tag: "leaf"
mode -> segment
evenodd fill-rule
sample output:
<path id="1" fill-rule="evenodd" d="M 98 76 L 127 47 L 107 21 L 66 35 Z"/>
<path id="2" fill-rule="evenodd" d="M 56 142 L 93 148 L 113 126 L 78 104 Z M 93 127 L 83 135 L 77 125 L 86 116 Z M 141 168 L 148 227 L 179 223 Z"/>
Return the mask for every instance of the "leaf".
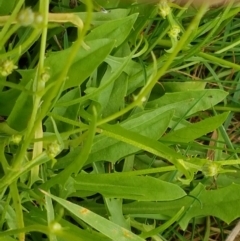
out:
<path id="1" fill-rule="evenodd" d="M 16 102 L 10 114 L 7 119 L 7 124 L 8 122 L 9 126 L 18 131 L 23 131 L 27 126 L 32 112 L 33 106 L 33 97 L 29 95 L 29 94 L 25 92 L 21 92 L 21 93 L 16 100 Z M 31 80 L 27 83 L 26 87 L 29 91 L 30 90 L 32 85 L 32 81 Z M 32 71 L 25 73 L 27 75 L 32 75 Z"/>
<path id="2" fill-rule="evenodd" d="M 205 88 L 206 84 L 205 82 L 195 81 L 187 82 L 187 81 L 185 82 L 161 82 L 161 86 L 162 85 L 165 92 L 184 92 L 192 90 L 203 90 Z"/>
<path id="3" fill-rule="evenodd" d="M 124 128 L 124 130 L 131 130 L 131 132 L 135 132 L 141 134 L 142 136 L 149 137 L 154 140 L 158 139 L 163 134 L 167 127 L 173 115 L 173 111 L 171 110 L 164 113 L 163 114 L 160 109 L 152 111 L 138 114 L 134 116 L 130 119 L 118 126 Z M 98 135 L 100 136 L 96 136 L 94 141 L 92 151 L 90 155 L 89 160 L 94 161 L 101 160 L 116 161 L 120 158 L 133 153 L 141 149 L 142 148 L 132 146 L 127 143 L 122 142 L 116 139 L 110 138 L 103 135 Z M 112 129 L 117 129 L 118 125 L 114 125 Z"/>
<path id="4" fill-rule="evenodd" d="M 98 12 L 94 12 L 92 13 L 92 17 L 91 22 L 93 26 L 98 26 L 103 24 L 109 21 L 115 20 L 121 18 L 126 18 L 129 13 L 129 9 L 121 9 L 117 8 L 119 9 L 110 9 L 112 10 L 107 12 L 109 13 L 101 12 L 103 11 Z M 82 12 L 78 12 L 74 14 L 76 15 L 82 19 L 84 22 L 88 13 Z M 69 12 L 69 9 L 67 9 L 67 12 Z M 62 8 L 61 9 L 62 11 Z"/>
<path id="5" fill-rule="evenodd" d="M 15 241 L 17 240 L 10 237 L 1 237 L 1 241 Z"/>
<path id="6" fill-rule="evenodd" d="M 110 96 L 113 88 L 114 83 L 116 79 L 116 75 L 119 70 L 119 72 L 122 70 L 118 69 L 116 73 L 115 71 L 110 68 L 110 66 L 107 66 L 107 68 L 105 72 L 103 78 L 102 76 L 101 82 L 99 88 L 91 87 L 87 88 L 85 91 L 86 95 L 84 96 L 86 100 L 88 96 L 88 98 L 97 102 L 100 104 L 102 110 L 105 108 L 109 101 Z M 114 75 L 113 73 L 114 71 Z"/>
<path id="7" fill-rule="evenodd" d="M 240 197 L 240 185 L 236 184 L 232 184 L 226 187 L 220 189 L 214 190 L 206 190 L 202 184 L 200 184 L 189 194 L 193 197 L 187 196 L 181 199 L 168 202 L 135 202 L 128 204 L 123 205 L 123 214 L 130 214 L 134 216 L 134 214 L 151 214 L 160 213 L 169 217 L 174 216 L 179 209 L 184 206 L 186 211 L 185 215 L 182 218 L 179 223 L 184 230 L 186 229 L 188 224 L 192 218 L 197 217 L 208 216 L 212 216 L 217 217 L 224 221 L 224 222 L 229 223 L 236 219 L 240 217 L 240 211 L 239 207 Z"/>
<path id="8" fill-rule="evenodd" d="M 89 94 L 82 97 L 82 101 L 89 98 L 90 99 L 100 103 L 103 110 L 104 109 L 105 109 L 107 104 L 109 103 L 109 99 L 111 94 L 113 91 L 113 87 L 115 82 L 119 77 L 127 66 L 128 66 L 134 52 L 130 53 L 129 53 L 127 57 L 120 57 L 108 56 L 105 60 L 109 65 L 104 75 L 101 80 L 100 86 L 90 93 Z"/>
<path id="9" fill-rule="evenodd" d="M 5 221 L 7 226 L 11 229 L 14 229 L 18 227 L 16 220 L 17 220 L 16 217 L 16 213 L 12 206 L 9 205 L 9 203 L 7 203 L 4 201 L 0 201 L 0 209 L 1 215 L 4 215 L 4 217 L 2 217 Z"/>
<path id="10" fill-rule="evenodd" d="M 51 113 L 56 114 L 63 117 L 67 118 L 71 120 L 76 120 L 79 109 L 79 104 L 75 104 L 77 105 L 73 105 L 66 107 L 54 107 Z M 59 101 L 65 101 L 72 100 L 80 96 L 80 92 L 79 88 L 76 88 L 69 91 L 60 98 L 59 97 Z M 73 129 L 73 125 L 57 120 L 55 120 L 56 123 L 59 131 L 60 133 L 66 131 L 72 130 Z M 54 132 L 51 120 L 48 118 L 44 123 L 44 124 L 46 127 L 46 132 Z"/>
<path id="11" fill-rule="evenodd" d="M 58 241 L 66 241 L 73 240 L 68 238 L 64 238 L 68 236 L 66 235 L 69 234 L 73 237 L 75 236 L 74 240 L 83 241 L 91 241 L 97 239 L 95 240 L 102 241 L 111 241 L 108 238 L 101 235 L 96 232 L 92 233 L 92 230 L 84 230 L 75 225 L 68 221 L 63 219 L 59 220 L 60 225 L 64 228 L 62 228 L 60 233 L 58 233 Z M 38 207 L 35 207 L 31 205 L 27 205 L 28 210 L 29 211 L 25 213 L 24 218 L 25 224 L 26 226 L 35 225 L 39 225 L 39 224 L 47 226 L 47 222 L 46 217 L 47 215 L 46 210 L 43 210 Z"/>
<path id="12" fill-rule="evenodd" d="M 76 53 L 75 59 L 70 68 L 68 73 L 68 77 L 65 83 L 64 88 L 65 89 L 76 86 L 81 85 L 84 80 L 91 75 L 94 70 L 100 65 L 113 48 L 114 42 L 109 39 L 96 39 L 86 42 L 90 49 L 86 50 L 82 48 Z M 50 54 L 45 61 L 45 68 L 48 69 L 51 74 L 51 76 L 47 83 L 48 85 L 57 79 L 59 75 L 64 67 L 70 53 L 72 51 L 70 46 L 68 49 Z"/>
<path id="13" fill-rule="evenodd" d="M 158 139 L 164 132 L 169 124 L 173 114 L 173 111 L 169 110 L 164 113 L 161 108 L 156 110 L 148 111 L 143 111 L 143 112 L 133 116 L 129 119 L 120 125 L 125 128 L 133 131 L 139 133 L 144 136 L 149 136 L 153 139 Z M 103 160 L 114 162 L 126 156 L 136 152 L 140 149 L 128 144 L 112 138 L 100 134 L 100 135 L 95 136 L 93 143 L 92 150 L 87 162 L 88 163 Z M 58 160 L 54 168 L 63 168 L 67 165 L 79 154 L 80 148 L 75 148 L 74 150 L 64 157 Z"/>
<path id="14" fill-rule="evenodd" d="M 111 115 L 117 112 L 124 106 L 125 102 L 124 97 L 126 96 L 127 84 L 127 79 L 123 72 L 123 74 L 118 78 L 117 78 L 115 82 L 112 90 L 110 94 L 109 100 L 103 112 L 103 118 Z"/>
<path id="15" fill-rule="evenodd" d="M 117 47 L 122 44 L 129 34 L 133 26 L 133 25 L 137 18 L 138 14 L 133 14 L 129 16 L 121 19 L 113 20 L 99 26 L 91 31 L 86 37 L 85 41 L 92 40 L 102 38 L 107 38 L 112 40 L 115 42 L 114 47 Z"/>
<path id="16" fill-rule="evenodd" d="M 1 92 L 0 93 L 0 115 L 7 116 L 10 114 L 13 108 L 16 103 L 22 105 L 20 104 L 22 103 L 18 103 L 17 100 L 17 99 L 22 92 L 20 90 L 16 89 L 11 89 Z M 21 75 L 22 76 L 21 81 L 18 85 L 22 88 L 26 88 L 27 84 L 33 79 L 35 74 L 35 70 L 29 69 L 31 70 L 18 70 L 17 73 L 18 71 Z M 21 115 L 17 116 L 19 117 L 20 116 L 21 118 Z"/>
<path id="17" fill-rule="evenodd" d="M 104 197 L 111 198 L 116 198 L 131 199 L 141 201 L 161 201 L 172 200 L 180 198 L 186 195 L 186 193 L 179 186 L 163 181 L 159 179 L 147 176 L 132 176 L 128 174 L 124 173 L 119 174 L 113 173 L 115 174 L 84 174 L 78 175 L 75 179 L 75 189 L 78 190 L 93 191 L 97 193 L 101 193 Z"/>
<path id="18" fill-rule="evenodd" d="M 122 213 L 122 205 L 123 201 L 122 199 L 114 198 L 104 198 L 104 202 L 109 213 L 109 220 L 128 230 L 131 230 L 130 220 L 127 217 L 126 219 Z"/>
<path id="19" fill-rule="evenodd" d="M 206 119 L 197 123 L 189 125 L 188 126 L 169 133 L 161 138 L 161 141 L 172 142 L 176 143 L 180 142 L 187 143 L 196 139 L 214 130 L 215 130 L 225 121 L 229 114 L 228 112 L 212 117 Z"/>
<path id="20" fill-rule="evenodd" d="M 2 15 L 6 15 L 10 14 L 13 10 L 17 2 L 16 0 L 7 1 L 3 0 L 1 0 L 0 3 L 0 14 Z"/>
<path id="21" fill-rule="evenodd" d="M 85 96 L 83 96 L 72 101 L 58 102 L 57 105 L 60 106 L 68 106 L 73 104 L 80 103 L 86 101 L 90 99 L 101 103 L 101 105 L 105 106 L 106 99 L 101 99 L 103 92 L 107 93 L 107 90 L 112 88 L 114 82 L 121 74 L 127 70 L 130 71 L 129 67 L 132 67 L 131 63 L 132 63 L 131 59 L 133 54 L 134 54 L 134 49 L 131 54 L 129 53 L 127 57 L 119 57 L 107 56 L 107 57 L 104 61 L 110 65 L 111 69 L 109 67 L 105 74 L 101 80 L 100 86 L 97 88 L 90 88 L 90 90 L 89 89 L 85 89 L 85 93 L 86 92 L 89 91 Z M 107 96 L 111 95 L 110 94 L 109 92 Z"/>
<path id="22" fill-rule="evenodd" d="M 206 90 L 198 90 L 196 91 L 194 90 L 182 92 L 166 93 L 164 96 L 153 101 L 151 101 L 146 104 L 146 108 L 153 108 L 162 107 L 166 109 L 167 110 L 174 108 L 175 110 L 175 116 L 180 117 L 185 116 L 187 117 L 191 115 L 200 111 L 206 110 L 213 107 L 214 106 L 218 103 L 222 101 L 228 94 L 229 93 L 221 90 L 212 89 L 208 89 Z"/>
<path id="23" fill-rule="evenodd" d="M 77 205 L 65 200 L 52 195 L 44 191 L 41 191 L 46 195 L 47 195 L 56 201 L 74 215 L 82 220 L 106 236 L 116 241 L 143 241 L 145 240 L 141 238 L 126 229 L 123 228 L 116 224 L 115 224 L 108 220 L 94 213 L 89 210 L 78 205 Z"/>
<path id="24" fill-rule="evenodd" d="M 187 82 L 189 81 L 179 82 L 172 82 L 168 81 L 170 82 L 161 82 L 161 85 L 155 86 L 152 92 L 151 97 L 152 101 L 154 99 L 160 98 L 159 97 L 164 95 L 166 93 L 180 92 L 184 92 L 194 90 L 194 91 L 199 90 L 204 90 L 206 85 L 206 82 L 195 81 Z"/>

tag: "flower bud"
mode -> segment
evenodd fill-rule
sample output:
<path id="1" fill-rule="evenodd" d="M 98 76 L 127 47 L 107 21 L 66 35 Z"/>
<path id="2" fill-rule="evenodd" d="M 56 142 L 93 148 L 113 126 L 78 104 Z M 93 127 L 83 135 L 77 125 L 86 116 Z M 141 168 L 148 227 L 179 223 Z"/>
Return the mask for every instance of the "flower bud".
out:
<path id="1" fill-rule="evenodd" d="M 51 223 L 51 231 L 54 233 L 59 231 L 63 229 L 62 228 L 61 224 L 60 224 L 56 222 L 55 221 L 52 225 Z"/>
<path id="2" fill-rule="evenodd" d="M 179 36 L 179 34 L 181 31 L 180 27 L 178 25 L 174 25 L 170 30 L 168 33 L 169 37 L 177 41 Z"/>
<path id="3" fill-rule="evenodd" d="M 41 80 L 45 82 L 47 82 L 49 80 L 50 76 L 49 72 L 47 70 L 43 70 L 45 71 L 41 74 Z"/>
<path id="4" fill-rule="evenodd" d="M 35 13 L 34 16 L 34 24 L 39 25 L 43 23 L 43 16 L 39 13 Z"/>
<path id="5" fill-rule="evenodd" d="M 171 8 L 170 8 L 167 0 L 162 0 L 158 5 L 159 10 L 159 14 L 165 19 L 167 15 L 168 16 L 170 14 L 171 10 Z"/>
<path id="6" fill-rule="evenodd" d="M 20 135 L 13 135 L 11 139 L 11 141 L 12 143 L 17 145 L 21 142 L 22 138 L 22 136 Z"/>
<path id="7" fill-rule="evenodd" d="M 56 142 L 52 142 L 54 143 L 49 144 L 47 147 L 46 151 L 47 155 L 51 158 L 53 158 L 59 154 L 61 150 L 61 146 Z"/>
<path id="8" fill-rule="evenodd" d="M 203 165 L 202 170 L 203 174 L 208 177 L 212 177 L 217 175 L 218 174 L 220 169 L 220 165 L 215 162 L 211 161 L 208 161 Z"/>
<path id="9" fill-rule="evenodd" d="M 141 102 L 143 103 L 146 102 L 147 98 L 145 96 L 141 98 Z"/>
<path id="10" fill-rule="evenodd" d="M 0 74 L 5 77 L 6 76 L 7 76 L 12 73 L 14 69 L 17 69 L 17 67 L 12 60 L 3 60 L 5 61 L 1 61 L 0 64 Z"/>
<path id="11" fill-rule="evenodd" d="M 28 8 L 21 10 L 18 15 L 17 17 L 17 21 L 21 26 L 25 26 L 25 27 L 33 24 L 35 19 L 35 15 L 31 8 Z"/>

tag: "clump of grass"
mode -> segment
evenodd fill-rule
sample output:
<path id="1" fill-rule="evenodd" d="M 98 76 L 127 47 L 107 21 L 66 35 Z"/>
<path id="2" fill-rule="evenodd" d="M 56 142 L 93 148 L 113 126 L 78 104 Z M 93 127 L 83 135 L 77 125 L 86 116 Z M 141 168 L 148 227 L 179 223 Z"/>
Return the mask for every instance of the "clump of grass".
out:
<path id="1" fill-rule="evenodd" d="M 0 117 L 1 194 L 0 209 L 1 240 L 36 240 L 135 240 L 224 240 L 234 224 L 228 225 L 240 216 L 238 207 L 239 193 L 239 110 L 238 17 L 239 7 L 231 2 L 223 7 L 213 8 L 203 5 L 197 9 L 190 6 L 180 6 L 164 1 L 154 4 L 132 4 L 124 2 L 54 0 L 34 2 L 19 0 L 10 5 L 2 1 L 0 44 Z"/>

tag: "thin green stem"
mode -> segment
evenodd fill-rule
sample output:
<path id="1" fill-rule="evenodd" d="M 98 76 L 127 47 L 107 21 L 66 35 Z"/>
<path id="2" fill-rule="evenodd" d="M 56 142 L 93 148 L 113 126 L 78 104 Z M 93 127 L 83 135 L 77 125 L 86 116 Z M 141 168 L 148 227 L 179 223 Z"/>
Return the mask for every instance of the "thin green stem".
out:
<path id="1" fill-rule="evenodd" d="M 218 161 L 216 162 L 222 166 L 229 165 L 239 165 L 240 164 L 240 160 L 238 159 L 234 160 L 230 160 Z"/>
<path id="2" fill-rule="evenodd" d="M 3 232 L 0 232 L 0 237 L 4 237 L 14 235 L 16 235 L 23 232 L 25 233 L 34 232 L 39 232 L 47 234 L 51 233 L 50 232 L 49 228 L 45 226 L 41 225 L 30 225 L 32 226 L 28 226 L 24 228 L 19 229 L 15 229 Z"/>
<path id="3" fill-rule="evenodd" d="M 49 0 L 45 0 L 40 2 L 40 12 L 42 13 L 43 17 L 43 25 L 44 27 L 42 33 L 40 49 L 39 58 L 39 59 L 36 82 L 33 86 L 33 91 L 35 87 L 35 95 L 33 99 L 34 103 L 33 108 L 34 109 L 36 110 L 31 117 L 32 117 L 31 121 L 31 127 L 32 129 L 36 121 L 36 118 L 41 101 L 42 94 L 39 93 L 43 93 L 43 89 L 45 88 L 45 81 L 42 77 L 44 74 L 44 63 L 46 47 L 47 39 L 47 32 L 48 18 Z M 42 153 L 43 147 L 43 142 L 36 142 L 38 143 L 34 143 L 33 149 L 33 153 L 32 158 L 34 158 Z M 36 165 L 31 171 L 31 175 L 30 186 L 38 179 L 39 170 L 39 166 Z M 35 130 L 35 137 L 38 138 L 42 138 L 43 134 L 42 126 L 42 122 L 39 122 Z M 25 137 L 29 139 L 29 144 L 31 140 L 31 128 L 29 132 L 29 137 Z"/>
<path id="4" fill-rule="evenodd" d="M 210 234 L 211 220 L 209 215 L 206 219 L 206 223 L 205 226 L 206 224 L 204 236 L 203 238 L 203 241 L 208 241 L 210 238 Z"/>
<path id="5" fill-rule="evenodd" d="M 36 117 L 39 110 L 41 99 L 41 95 L 37 92 L 42 90 L 42 86 L 39 84 L 43 81 L 41 77 L 44 67 L 45 50 L 46 48 L 47 34 L 48 12 L 49 2 L 48 0 L 44 0 L 45 2 L 45 7 L 42 14 L 43 16 L 43 25 L 44 27 L 42 31 L 41 45 L 40 48 L 39 62 L 37 74 L 35 78 L 35 80 L 33 84 L 33 91 L 37 93 L 35 95 L 33 98 L 33 110 L 30 119 L 28 123 L 28 127 L 24 136 L 23 142 L 13 164 L 13 169 L 19 169 L 21 165 L 25 155 L 27 149 L 31 141 L 33 133 L 32 130 L 34 126 L 36 121 Z"/>
<path id="6" fill-rule="evenodd" d="M 16 215 L 16 222 L 19 229 L 25 228 L 24 227 L 23 211 L 22 209 L 21 200 L 18 189 L 17 185 L 17 181 L 14 181 L 10 186 L 10 192 L 13 200 L 13 204 L 15 209 Z M 25 234 L 24 232 L 20 232 L 18 235 L 19 237 L 19 241 L 25 241 Z"/>
<path id="7" fill-rule="evenodd" d="M 209 60 L 213 63 L 217 63 L 224 66 L 229 67 L 231 68 L 239 71 L 240 69 L 240 65 L 236 64 L 226 60 L 220 58 L 206 53 L 201 52 L 197 53 L 198 56 L 203 58 L 207 60 Z"/>
<path id="8" fill-rule="evenodd" d="M 240 112 L 240 107 L 228 106 L 214 106 L 214 109 L 217 111 L 227 111 L 236 112 Z"/>

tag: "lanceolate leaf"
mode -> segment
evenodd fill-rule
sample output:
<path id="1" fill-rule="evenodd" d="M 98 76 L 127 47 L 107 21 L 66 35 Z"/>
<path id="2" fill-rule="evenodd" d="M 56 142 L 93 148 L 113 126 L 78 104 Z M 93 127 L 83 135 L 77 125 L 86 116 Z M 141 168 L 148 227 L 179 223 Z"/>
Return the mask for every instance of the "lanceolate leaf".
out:
<path id="1" fill-rule="evenodd" d="M 136 19 L 138 15 L 139 14 L 133 14 L 129 16 L 121 19 L 112 20 L 92 30 L 90 34 L 87 35 L 86 40 L 92 40 L 107 37 L 105 38 L 111 39 L 115 41 L 115 43 L 114 47 L 118 47 L 126 38 L 130 32 Z"/>
<path id="2" fill-rule="evenodd" d="M 92 232 L 92 230 L 90 230 L 82 229 L 68 221 L 64 219 L 62 219 L 58 221 L 62 227 L 62 229 L 57 233 L 59 241 L 73 241 L 73 239 L 79 241 L 92 241 L 96 239 L 96 240 L 101 241 L 110 241 L 110 239 L 96 232 Z M 25 213 L 24 218 L 25 224 L 26 226 L 35 225 L 47 225 L 47 220 L 46 222 L 45 218 L 47 215 L 46 210 L 41 210 L 37 207 L 31 207 L 31 205 L 28 205 L 29 210 Z M 16 241 L 15 238 L 14 241 Z M 2 237 L 1 240 L 2 241 Z"/>
<path id="3" fill-rule="evenodd" d="M 104 197 L 129 199 L 147 201 L 162 201 L 178 199 L 186 195 L 186 193 L 179 186 L 163 181 L 159 179 L 147 176 L 132 176 L 128 174 L 123 173 L 119 174 L 82 174 L 78 175 L 75 179 L 75 189 L 77 190 L 92 191 L 96 193 L 101 193 Z"/>
<path id="4" fill-rule="evenodd" d="M 187 92 L 191 90 L 204 90 L 206 83 L 205 82 L 195 81 L 189 81 L 191 82 L 185 81 L 187 82 L 163 82 L 161 83 L 165 92 Z"/>
<path id="5" fill-rule="evenodd" d="M 218 128 L 226 119 L 229 113 L 224 113 L 217 116 L 211 117 L 197 123 L 193 124 L 190 125 L 184 128 L 179 129 L 175 131 L 173 131 L 166 135 L 161 138 L 161 140 L 169 142 L 182 142 L 186 143 L 194 140 Z"/>
<path id="6" fill-rule="evenodd" d="M 81 48 L 76 55 L 76 57 L 68 73 L 68 77 L 65 83 L 64 89 L 80 85 L 103 61 L 110 52 L 114 44 L 114 41 L 109 39 L 98 39 L 96 40 L 88 41 L 87 44 L 89 48 L 88 50 Z M 60 73 L 64 67 L 71 51 L 71 48 L 55 53 L 51 53 L 49 57 L 46 58 L 45 63 L 45 67 L 49 70 L 51 77 L 47 83 L 49 84 L 57 79 Z"/>
<path id="7" fill-rule="evenodd" d="M 106 236 L 116 241 L 143 241 L 145 240 L 141 238 L 133 233 L 106 219 L 94 213 L 89 210 L 78 205 L 72 203 L 63 199 L 57 197 L 44 192 L 45 194 L 49 196 L 60 204 L 70 212 L 74 215 L 82 220 L 86 223 Z"/>
<path id="8" fill-rule="evenodd" d="M 167 93 L 162 97 L 148 103 L 147 102 L 146 108 L 151 108 L 164 107 L 167 109 L 171 108 L 175 108 L 175 115 L 178 117 L 186 116 L 187 117 L 195 113 L 211 108 L 218 103 L 224 99 L 229 94 L 226 92 L 221 90 L 211 89 L 207 89 L 205 90 L 193 90 L 182 92 Z"/>

